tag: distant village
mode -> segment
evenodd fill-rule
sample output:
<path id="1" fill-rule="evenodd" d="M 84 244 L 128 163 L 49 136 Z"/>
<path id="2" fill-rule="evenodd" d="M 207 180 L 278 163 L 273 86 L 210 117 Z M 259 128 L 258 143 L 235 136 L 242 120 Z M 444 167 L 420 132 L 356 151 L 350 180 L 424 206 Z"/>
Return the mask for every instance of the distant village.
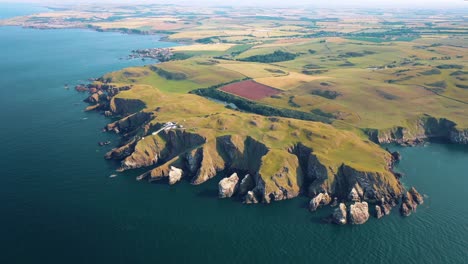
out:
<path id="1" fill-rule="evenodd" d="M 174 55 L 170 48 L 150 48 L 148 49 L 144 49 L 132 50 L 132 54 L 130 56 L 129 54 L 129 59 L 135 59 L 139 58 L 144 59 L 156 59 L 162 62 L 169 61 L 173 56 Z"/>

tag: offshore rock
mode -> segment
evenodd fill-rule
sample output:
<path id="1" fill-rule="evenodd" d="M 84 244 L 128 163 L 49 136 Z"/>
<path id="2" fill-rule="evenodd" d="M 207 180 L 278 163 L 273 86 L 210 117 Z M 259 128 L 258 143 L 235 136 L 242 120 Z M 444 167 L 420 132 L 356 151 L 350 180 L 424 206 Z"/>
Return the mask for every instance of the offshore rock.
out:
<path id="1" fill-rule="evenodd" d="M 422 195 L 413 187 L 409 190 L 409 192 L 413 198 L 415 202 L 419 205 L 424 203 L 424 200 Z"/>
<path id="2" fill-rule="evenodd" d="M 169 184 L 172 185 L 176 183 L 181 180 L 183 173 L 184 172 L 180 169 L 173 166 L 170 167 L 169 176 Z"/>
<path id="3" fill-rule="evenodd" d="M 309 204 L 309 210 L 313 212 L 314 211 L 316 211 L 319 207 L 330 204 L 331 200 L 331 197 L 327 194 L 329 193 L 320 193 L 312 199 L 311 200 Z"/>
<path id="4" fill-rule="evenodd" d="M 383 217 L 384 215 L 384 213 L 382 209 L 379 205 L 376 205 L 375 208 L 376 214 L 376 218 L 379 219 Z"/>
<path id="5" fill-rule="evenodd" d="M 366 222 L 369 218 L 368 202 L 356 202 L 356 203 L 350 206 L 350 212 L 349 210 L 350 218 L 350 223 L 353 224 L 362 224 Z"/>
<path id="6" fill-rule="evenodd" d="M 403 195 L 402 202 L 400 209 L 401 214 L 404 216 L 409 216 L 414 210 L 415 212 L 418 204 L 415 200 L 411 192 L 407 192 L 407 193 Z"/>
<path id="7" fill-rule="evenodd" d="M 239 177 L 238 177 L 237 173 L 233 173 L 230 177 L 222 179 L 219 183 L 218 185 L 219 189 L 219 197 L 222 198 L 232 197 L 237 190 L 238 188 Z"/>
<path id="8" fill-rule="evenodd" d="M 254 204 L 258 203 L 258 199 L 256 197 L 254 192 L 252 191 L 248 191 L 244 198 L 244 203 L 247 204 Z"/>
<path id="9" fill-rule="evenodd" d="M 412 210 L 409 208 L 408 208 L 407 204 L 403 203 L 402 204 L 400 210 L 401 214 L 404 216 L 409 216 L 411 214 Z"/>
<path id="10" fill-rule="evenodd" d="M 392 207 L 393 206 L 387 203 L 382 203 L 381 208 L 384 215 L 389 215 L 391 211 Z"/>
<path id="11" fill-rule="evenodd" d="M 332 215 L 332 219 L 333 223 L 341 225 L 343 225 L 347 223 L 347 209 L 345 204 L 344 203 L 340 203 L 338 208 L 336 208 Z"/>

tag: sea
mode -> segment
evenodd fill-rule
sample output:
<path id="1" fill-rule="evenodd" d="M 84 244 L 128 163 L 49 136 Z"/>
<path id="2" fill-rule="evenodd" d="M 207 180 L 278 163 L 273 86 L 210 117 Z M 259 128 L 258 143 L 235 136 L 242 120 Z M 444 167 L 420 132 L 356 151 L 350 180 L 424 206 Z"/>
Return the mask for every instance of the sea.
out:
<path id="1" fill-rule="evenodd" d="M 217 198 L 217 177 L 198 187 L 183 181 L 174 186 L 158 183 L 137 182 L 134 178 L 141 172 L 116 173 L 117 163 L 103 159 L 104 154 L 120 141 L 116 135 L 100 132 L 111 120 L 95 112 L 84 112 L 86 95 L 73 90 L 73 86 L 112 71 L 151 63 L 147 61 L 123 59 L 134 49 L 172 46 L 177 44 L 161 41 L 159 36 L 128 35 L 117 33 L 104 33 L 80 29 L 41 30 L 0 26 L 0 263 L 249 263 L 435 263 L 468 263 L 468 208 L 466 195 L 468 186 L 468 147 L 436 143 L 411 148 L 388 146 L 393 150 L 398 150 L 403 158 L 396 169 L 404 174 L 402 180 L 407 187 L 414 186 L 425 196 L 425 202 L 410 216 L 403 219 L 395 208 L 392 214 L 379 220 L 372 218 L 362 226 L 338 226 L 324 223 L 320 220 L 331 212 L 328 208 L 311 214 L 307 209 L 308 199 L 304 197 L 270 204 L 244 205 L 234 200 Z M 0 18 L 43 11 L 43 8 L 16 4 L 0 4 Z M 112 141 L 110 146 L 99 147 L 97 141 Z"/>

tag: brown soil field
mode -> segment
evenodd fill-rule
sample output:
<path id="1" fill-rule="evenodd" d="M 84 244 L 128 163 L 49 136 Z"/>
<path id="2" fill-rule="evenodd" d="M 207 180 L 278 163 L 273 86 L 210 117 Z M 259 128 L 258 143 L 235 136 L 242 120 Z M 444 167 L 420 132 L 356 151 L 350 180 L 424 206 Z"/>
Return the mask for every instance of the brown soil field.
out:
<path id="1" fill-rule="evenodd" d="M 253 100 L 258 100 L 277 94 L 281 93 L 282 91 L 278 89 L 258 83 L 252 80 L 243 81 L 234 83 L 221 87 L 220 90 L 235 95 L 248 99 Z"/>

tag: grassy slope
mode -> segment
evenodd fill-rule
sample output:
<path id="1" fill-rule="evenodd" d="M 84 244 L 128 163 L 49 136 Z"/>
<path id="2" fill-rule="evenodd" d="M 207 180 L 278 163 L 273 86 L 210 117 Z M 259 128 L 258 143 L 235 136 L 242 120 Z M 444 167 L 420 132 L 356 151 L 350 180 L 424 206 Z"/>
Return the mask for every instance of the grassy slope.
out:
<path id="1" fill-rule="evenodd" d="M 148 109 L 159 108 L 156 121 L 162 123 L 169 121 L 176 121 L 185 127 L 188 131 L 214 137 L 224 135 L 231 135 L 250 136 L 265 144 L 272 149 L 285 150 L 300 142 L 312 148 L 321 161 L 336 170 L 343 163 L 365 171 L 372 171 L 385 172 L 386 165 L 385 160 L 389 157 L 387 153 L 376 145 L 366 140 L 354 132 L 336 129 L 332 126 L 320 123 L 289 119 L 272 120 L 266 117 L 233 111 L 223 107 L 223 106 L 196 95 L 162 91 L 153 86 L 137 84 L 132 90 L 119 93 L 118 98 L 139 99 L 145 102 Z M 111 73 L 115 79 L 122 81 L 124 71 Z M 143 77 L 143 83 L 149 77 Z"/>

